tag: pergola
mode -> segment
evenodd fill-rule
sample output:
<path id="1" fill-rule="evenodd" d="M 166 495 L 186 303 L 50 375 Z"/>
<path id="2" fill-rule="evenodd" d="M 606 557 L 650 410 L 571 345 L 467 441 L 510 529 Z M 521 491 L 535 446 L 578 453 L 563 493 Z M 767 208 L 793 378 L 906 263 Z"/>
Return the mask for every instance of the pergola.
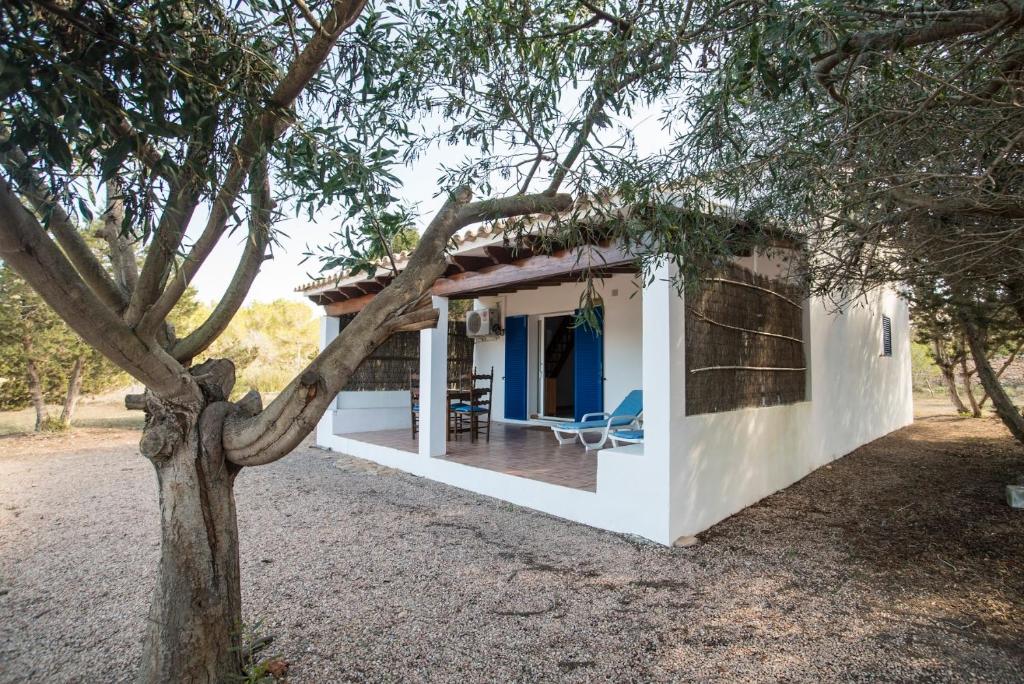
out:
<path id="1" fill-rule="evenodd" d="M 626 252 L 619 244 L 607 240 L 579 247 L 556 249 L 548 253 L 540 253 L 527 244 L 520 246 L 497 244 L 475 246 L 447 257 L 448 268 L 432 287 L 431 295 L 451 299 L 469 299 L 553 285 L 578 280 L 586 274 L 598 278 L 617 273 L 637 273 L 639 269 L 636 257 Z M 335 316 L 358 312 L 394 279 L 395 272 L 381 268 L 373 275 L 362 279 L 348 278 L 322 284 L 307 296 L 315 303 L 322 306 L 327 315 Z"/>

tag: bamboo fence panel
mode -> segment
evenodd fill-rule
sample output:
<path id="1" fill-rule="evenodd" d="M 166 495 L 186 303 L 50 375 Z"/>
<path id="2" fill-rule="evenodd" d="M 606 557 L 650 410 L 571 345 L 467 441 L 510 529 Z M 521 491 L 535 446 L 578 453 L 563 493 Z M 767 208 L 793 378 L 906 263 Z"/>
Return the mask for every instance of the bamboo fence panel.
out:
<path id="1" fill-rule="evenodd" d="M 420 332 L 401 332 L 393 335 L 359 365 L 344 391 L 388 391 L 408 389 L 410 374 L 419 373 Z M 473 371 L 473 340 L 466 336 L 464 323 L 460 321 L 449 321 L 448 338 L 448 378 L 452 382 Z M 356 314 L 339 316 L 341 330 L 354 318 Z"/>
<path id="2" fill-rule="evenodd" d="M 705 278 L 699 291 L 686 295 L 685 359 L 686 363 L 686 415 L 694 415 L 727 411 L 747 407 L 766 407 L 803 401 L 806 396 L 806 368 L 803 320 L 804 292 L 797 285 L 764 277 L 731 263 L 713 276 Z"/>

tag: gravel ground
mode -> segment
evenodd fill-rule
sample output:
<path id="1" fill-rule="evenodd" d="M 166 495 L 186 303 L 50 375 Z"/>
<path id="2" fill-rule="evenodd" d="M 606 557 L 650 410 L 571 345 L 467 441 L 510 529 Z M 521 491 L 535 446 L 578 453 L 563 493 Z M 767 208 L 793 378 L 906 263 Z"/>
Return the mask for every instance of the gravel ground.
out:
<path id="1" fill-rule="evenodd" d="M 864 448 L 711 529 L 696 548 L 671 550 L 581 526 L 352 459 L 305 448 L 273 466 L 246 470 L 238 482 L 245 612 L 259 632 L 277 635 L 272 650 L 292 663 L 291 681 L 738 681 L 963 680 L 1016 682 L 1024 679 L 1024 516 L 1003 504 L 1002 486 L 1022 471 L 1022 454 L 995 421 L 933 416 Z M 136 450 L 137 432 L 83 429 L 68 437 L 0 438 L 0 681 L 122 681 L 134 673 L 158 549 L 154 475 Z"/>

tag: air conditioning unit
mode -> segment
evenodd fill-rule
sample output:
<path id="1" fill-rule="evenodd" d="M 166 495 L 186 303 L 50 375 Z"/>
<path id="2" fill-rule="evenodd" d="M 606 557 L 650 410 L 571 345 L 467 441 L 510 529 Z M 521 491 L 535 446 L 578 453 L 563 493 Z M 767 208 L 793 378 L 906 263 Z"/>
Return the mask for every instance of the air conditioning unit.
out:
<path id="1" fill-rule="evenodd" d="M 473 309 L 467 312 L 466 317 L 466 333 L 468 338 L 483 338 L 501 335 L 501 328 L 500 313 L 498 309 L 493 308 L 491 309 Z"/>

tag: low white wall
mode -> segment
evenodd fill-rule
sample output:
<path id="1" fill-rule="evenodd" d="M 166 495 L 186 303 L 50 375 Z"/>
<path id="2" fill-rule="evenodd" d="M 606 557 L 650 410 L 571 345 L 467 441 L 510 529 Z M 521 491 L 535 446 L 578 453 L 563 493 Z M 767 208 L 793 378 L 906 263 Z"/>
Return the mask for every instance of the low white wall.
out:
<path id="1" fill-rule="evenodd" d="M 334 406 L 332 423 L 335 434 L 407 428 L 411 427 L 410 395 L 407 390 L 399 391 L 343 391 L 338 394 Z"/>
<path id="2" fill-rule="evenodd" d="M 618 274 L 594 284 L 604 303 L 604 410 L 613 410 L 630 391 L 642 387 L 642 300 L 639 287 L 632 275 Z M 578 308 L 583 288 L 583 283 L 566 283 L 557 285 L 481 299 L 480 306 L 501 306 L 503 316 L 518 315 L 532 316 L 528 322 L 528 415 L 539 413 L 538 399 L 538 315 L 571 312 Z M 504 420 L 504 338 L 498 338 L 475 343 L 475 366 L 485 370 L 494 367 L 495 377 L 492 412 L 496 420 Z"/>
<path id="3" fill-rule="evenodd" d="M 416 475 L 605 530 L 638 535 L 657 541 L 663 541 L 664 510 L 657 510 L 649 504 L 648 480 L 643 474 L 646 468 L 642 447 L 635 445 L 599 452 L 597 492 L 590 492 L 515 476 L 387 447 L 365 443 L 339 435 L 322 435 L 318 433 L 318 445 Z M 553 449 L 583 449 L 577 445 L 560 447 L 553 445 Z"/>
<path id="4" fill-rule="evenodd" d="M 798 480 L 814 470 L 864 444 L 912 422 L 913 414 L 910 373 L 910 331 L 907 304 L 893 293 L 885 290 L 840 314 L 829 313 L 820 301 L 812 301 L 809 312 L 810 402 L 677 418 L 672 426 L 674 443 L 685 446 L 672 453 L 670 537 L 693 535 Z M 882 357 L 882 313 L 892 318 L 893 356 Z M 684 407 L 684 383 L 677 384 L 673 405 Z M 682 316 L 682 303 L 677 301 L 675 315 Z"/>

